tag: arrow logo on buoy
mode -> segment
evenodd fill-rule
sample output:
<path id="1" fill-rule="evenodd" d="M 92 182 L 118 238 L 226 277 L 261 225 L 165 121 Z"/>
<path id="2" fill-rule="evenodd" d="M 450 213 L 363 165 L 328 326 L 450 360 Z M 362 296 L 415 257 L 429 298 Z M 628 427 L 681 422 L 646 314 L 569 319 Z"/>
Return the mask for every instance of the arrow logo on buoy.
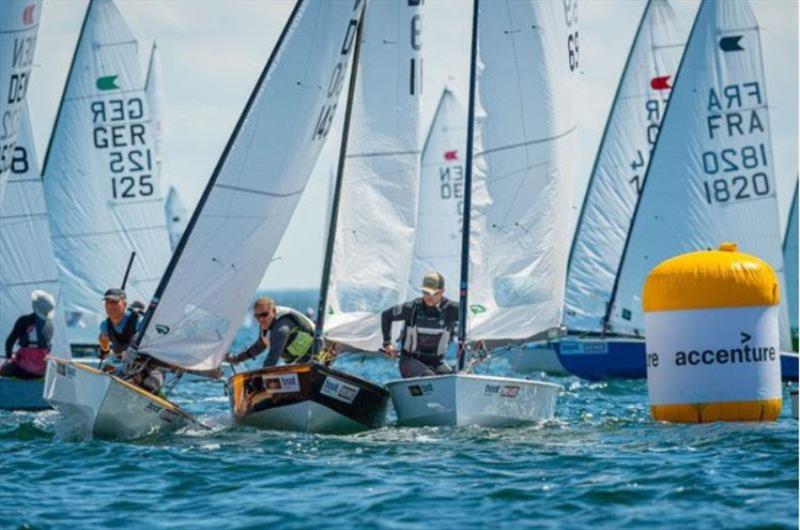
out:
<path id="1" fill-rule="evenodd" d="M 744 332 L 740 332 L 741 336 L 741 343 L 743 344 L 747 342 L 751 339 L 751 335 L 748 334 Z"/>
<path id="2" fill-rule="evenodd" d="M 739 42 L 743 37 L 742 35 L 736 36 L 724 37 L 720 39 L 719 44 L 720 48 L 725 52 L 736 51 L 744 51 L 744 49 Z"/>

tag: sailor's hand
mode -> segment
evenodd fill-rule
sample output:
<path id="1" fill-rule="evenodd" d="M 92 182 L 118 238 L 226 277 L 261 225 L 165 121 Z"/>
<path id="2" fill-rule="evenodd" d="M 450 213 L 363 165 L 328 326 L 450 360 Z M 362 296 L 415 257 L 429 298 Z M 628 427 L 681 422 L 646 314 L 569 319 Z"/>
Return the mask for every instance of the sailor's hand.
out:
<path id="1" fill-rule="evenodd" d="M 394 346 L 390 343 L 383 346 L 383 350 L 386 354 L 388 356 L 393 359 L 397 358 L 397 352 Z"/>
<path id="2" fill-rule="evenodd" d="M 99 358 L 101 361 L 106 359 L 109 355 L 110 352 L 107 349 L 106 351 L 100 350 L 99 353 Z"/>

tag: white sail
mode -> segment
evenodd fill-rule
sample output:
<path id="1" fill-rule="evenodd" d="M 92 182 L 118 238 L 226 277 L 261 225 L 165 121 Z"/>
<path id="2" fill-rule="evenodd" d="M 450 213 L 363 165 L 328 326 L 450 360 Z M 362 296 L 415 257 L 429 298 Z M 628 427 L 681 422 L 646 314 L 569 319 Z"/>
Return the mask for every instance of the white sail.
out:
<path id="1" fill-rule="evenodd" d="M 363 2 L 330 2 L 318 0 L 305 0 L 298 3 L 260 78 L 191 220 L 185 236 L 175 253 L 154 299 L 139 349 L 163 361 L 186 368 L 205 369 L 218 367 L 239 328 L 247 309 L 291 217 L 328 134 L 345 80 Z"/>
<path id="2" fill-rule="evenodd" d="M 796 184 L 792 200 L 788 223 L 783 245 L 783 254 L 785 269 L 786 288 L 784 291 L 784 295 L 788 303 L 788 316 L 793 338 L 798 336 L 798 203 L 798 185 Z"/>
<path id="3" fill-rule="evenodd" d="M 176 248 L 185 230 L 188 223 L 188 219 L 187 212 L 178 192 L 174 186 L 170 186 L 165 205 L 165 213 L 167 220 L 167 227 L 169 234 L 170 245 L 173 250 Z"/>
<path id="4" fill-rule="evenodd" d="M 668 0 L 649 0 L 642 17 L 612 106 L 590 178 L 574 237 L 568 268 L 564 322 L 569 330 L 598 331 L 602 329 L 634 209 L 673 83 L 690 27 L 680 24 Z"/>
<path id="5" fill-rule="evenodd" d="M 336 232 L 325 325 L 327 339 L 361 350 L 376 351 L 381 345 L 379 312 L 403 301 L 410 268 L 414 234 L 420 149 L 419 114 L 422 84 L 421 29 L 421 7 L 414 2 L 382 2 L 371 2 L 366 11 L 362 45 L 355 90 Z"/>
<path id="6" fill-rule="evenodd" d="M 41 12 L 41 0 L 4 0 L 0 5 L 0 96 L 0 162 L 0 202 L 2 202 L 6 183 L 9 178 L 11 165 L 20 128 L 24 126 L 25 102 L 37 40 L 38 29 Z"/>
<path id="7" fill-rule="evenodd" d="M 101 298 L 107 287 L 120 286 L 131 252 L 137 253 L 126 289 L 129 300 L 150 298 L 169 258 L 170 251 L 164 216 L 164 202 L 160 187 L 153 147 L 152 123 L 142 80 L 137 41 L 113 2 L 109 0 L 94 0 L 89 5 L 64 91 L 43 169 L 45 191 L 56 257 L 59 265 L 64 291 L 64 305 L 76 336 L 80 325 L 96 338 L 97 323 L 103 318 Z"/>
<path id="8" fill-rule="evenodd" d="M 461 233 L 463 210 L 466 132 L 467 121 L 466 112 L 449 89 L 445 89 L 441 97 L 423 148 L 420 171 L 417 222 L 415 234 L 413 260 L 407 293 L 419 292 L 423 276 L 430 271 L 439 272 L 444 277 L 447 294 L 452 298 L 457 296 L 460 277 Z"/>
<path id="9" fill-rule="evenodd" d="M 152 119 L 152 131 L 154 142 L 154 150 L 159 178 L 162 176 L 163 162 L 163 142 L 165 130 L 164 117 L 165 108 L 166 110 L 163 80 L 163 72 L 158 45 L 154 41 L 151 51 L 145 83 L 145 90 Z"/>
<path id="10" fill-rule="evenodd" d="M 568 245 L 572 171 L 576 122 L 572 114 L 574 78 L 578 75 L 578 18 L 577 1 L 545 2 L 485 1 L 479 5 L 471 229 L 467 336 L 472 340 L 524 340 L 559 325 L 562 314 Z"/>
<path id="11" fill-rule="evenodd" d="M 642 286 L 649 271 L 663 260 L 685 252 L 717 247 L 723 241 L 736 242 L 740 250 L 760 257 L 770 264 L 782 279 L 783 264 L 767 94 L 761 58 L 759 28 L 748 3 L 706 0 L 701 5 L 680 67 L 642 191 L 619 274 L 618 284 L 609 319 L 610 331 L 628 334 L 643 333 L 644 323 L 641 302 Z"/>
<path id="12" fill-rule="evenodd" d="M 52 352 L 61 358 L 71 358 L 67 336 L 58 271 L 52 247 L 43 189 L 27 109 L 24 105 L 19 134 L 13 154 L 13 161 L 10 166 L 6 192 L 0 205 L 0 337 L 7 337 L 18 317 L 32 312 L 31 303 L 31 291 L 38 289 L 45 290 L 54 296 L 56 303 Z"/>

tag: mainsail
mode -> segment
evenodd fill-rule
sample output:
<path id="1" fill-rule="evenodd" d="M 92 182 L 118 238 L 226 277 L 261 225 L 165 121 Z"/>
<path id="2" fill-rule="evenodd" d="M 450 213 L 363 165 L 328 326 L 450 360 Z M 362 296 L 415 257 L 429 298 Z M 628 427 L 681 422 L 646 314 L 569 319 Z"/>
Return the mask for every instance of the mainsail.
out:
<path id="1" fill-rule="evenodd" d="M 67 340 L 60 284 L 57 267 L 52 247 L 42 184 L 27 109 L 24 104 L 19 135 L 13 153 L 13 162 L 9 168 L 10 176 L 8 180 L 6 192 L 0 205 L 0 337 L 7 338 L 18 316 L 31 313 L 31 291 L 38 289 L 44 290 L 55 296 L 56 306 L 52 351 L 57 356 L 68 359 L 71 355 Z"/>
<path id="2" fill-rule="evenodd" d="M 186 228 L 188 221 L 187 213 L 184 205 L 177 190 L 174 186 L 170 186 L 165 205 L 165 213 L 167 221 L 167 226 L 171 248 L 174 250 L 177 246 Z"/>
<path id="3" fill-rule="evenodd" d="M 155 41 L 152 46 L 145 82 L 145 90 L 152 119 L 152 133 L 154 141 L 154 151 L 159 179 L 162 175 L 163 161 L 163 141 L 165 130 L 164 120 L 165 102 L 163 79 L 163 72 L 158 45 Z"/>
<path id="4" fill-rule="evenodd" d="M 788 222 L 783 244 L 783 255 L 785 267 L 785 274 L 786 286 L 785 293 L 788 304 L 788 309 L 789 321 L 793 339 L 797 337 L 798 333 L 798 184 L 796 183 L 794 190 Z"/>
<path id="5" fill-rule="evenodd" d="M 26 95 L 36 46 L 41 9 L 41 0 L 6 0 L 0 3 L 0 96 L 0 161 L 0 202 L 2 202 L 6 185 L 15 153 L 15 146 L 21 127 L 25 127 L 24 120 Z"/>
<path id="6" fill-rule="evenodd" d="M 353 106 L 339 209 L 326 311 L 325 334 L 328 339 L 359 350 L 376 351 L 381 345 L 379 314 L 382 310 L 403 301 L 410 268 L 415 224 L 420 147 L 419 116 L 422 87 L 421 26 L 421 7 L 418 2 L 371 2 L 366 12 Z"/>
<path id="7" fill-rule="evenodd" d="M 668 0 L 649 0 L 643 14 L 614 99 L 595 161 L 576 228 L 568 265 L 564 322 L 568 329 L 578 331 L 601 331 L 603 325 L 634 209 L 675 77 L 689 29 L 681 26 Z"/>
<path id="8" fill-rule="evenodd" d="M 547 2 L 505 0 L 480 3 L 477 19 L 477 57 L 473 57 L 476 70 L 473 89 L 475 98 L 472 172 L 471 227 L 469 231 L 469 288 L 467 337 L 471 340 L 509 341 L 530 338 L 559 325 L 562 313 L 568 248 L 572 169 L 576 123 L 572 110 L 572 92 L 579 65 L 577 1 Z"/>
<path id="9" fill-rule="evenodd" d="M 137 41 L 113 2 L 109 0 L 94 0 L 89 5 L 75 52 L 43 167 L 44 183 L 55 252 L 64 288 L 63 304 L 72 324 L 78 322 L 94 333 L 102 310 L 101 297 L 106 289 L 121 283 L 131 252 L 137 252 L 127 287 L 129 299 L 147 300 L 151 296 L 169 258 L 170 249 L 164 219 L 164 208 L 153 147 L 152 123 L 142 80 Z"/>
<path id="10" fill-rule="evenodd" d="M 330 2 L 319 0 L 300 0 L 264 69 L 197 207 L 152 301 L 140 340 L 139 350 L 174 365 L 199 370 L 216 368 L 223 359 L 291 217 L 330 130 L 346 75 L 364 2 Z"/>
<path id="11" fill-rule="evenodd" d="M 759 28 L 748 3 L 703 0 L 681 63 L 639 200 L 622 260 L 608 320 L 611 331 L 626 334 L 638 334 L 645 330 L 640 296 L 643 283 L 650 270 L 663 260 L 684 252 L 716 247 L 723 241 L 736 241 L 740 250 L 763 258 L 783 278 L 783 264 L 767 94 L 761 56 Z"/>
<path id="12" fill-rule="evenodd" d="M 466 113 L 450 90 L 445 88 L 439 101 L 422 153 L 419 182 L 419 194 L 413 258 L 407 293 L 415 293 L 419 291 L 422 278 L 427 272 L 436 271 L 443 275 L 447 292 L 451 297 L 457 295 L 460 275 L 459 260 L 461 253 L 461 231 L 463 211 L 466 128 Z"/>

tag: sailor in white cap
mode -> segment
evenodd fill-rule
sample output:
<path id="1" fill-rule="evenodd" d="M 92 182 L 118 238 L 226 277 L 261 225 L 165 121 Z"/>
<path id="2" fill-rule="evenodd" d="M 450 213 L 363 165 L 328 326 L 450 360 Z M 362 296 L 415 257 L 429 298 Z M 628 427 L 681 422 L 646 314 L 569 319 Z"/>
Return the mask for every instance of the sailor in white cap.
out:
<path id="1" fill-rule="evenodd" d="M 27 314 L 18 318 L 5 343 L 6 360 L 0 367 L 0 375 L 25 379 L 39 378 L 44 375 L 46 364 L 46 356 L 50 353 L 54 328 L 53 323 L 55 308 L 55 300 L 52 295 L 42 290 L 34 290 L 31 295 L 31 302 L 33 313 Z"/>

